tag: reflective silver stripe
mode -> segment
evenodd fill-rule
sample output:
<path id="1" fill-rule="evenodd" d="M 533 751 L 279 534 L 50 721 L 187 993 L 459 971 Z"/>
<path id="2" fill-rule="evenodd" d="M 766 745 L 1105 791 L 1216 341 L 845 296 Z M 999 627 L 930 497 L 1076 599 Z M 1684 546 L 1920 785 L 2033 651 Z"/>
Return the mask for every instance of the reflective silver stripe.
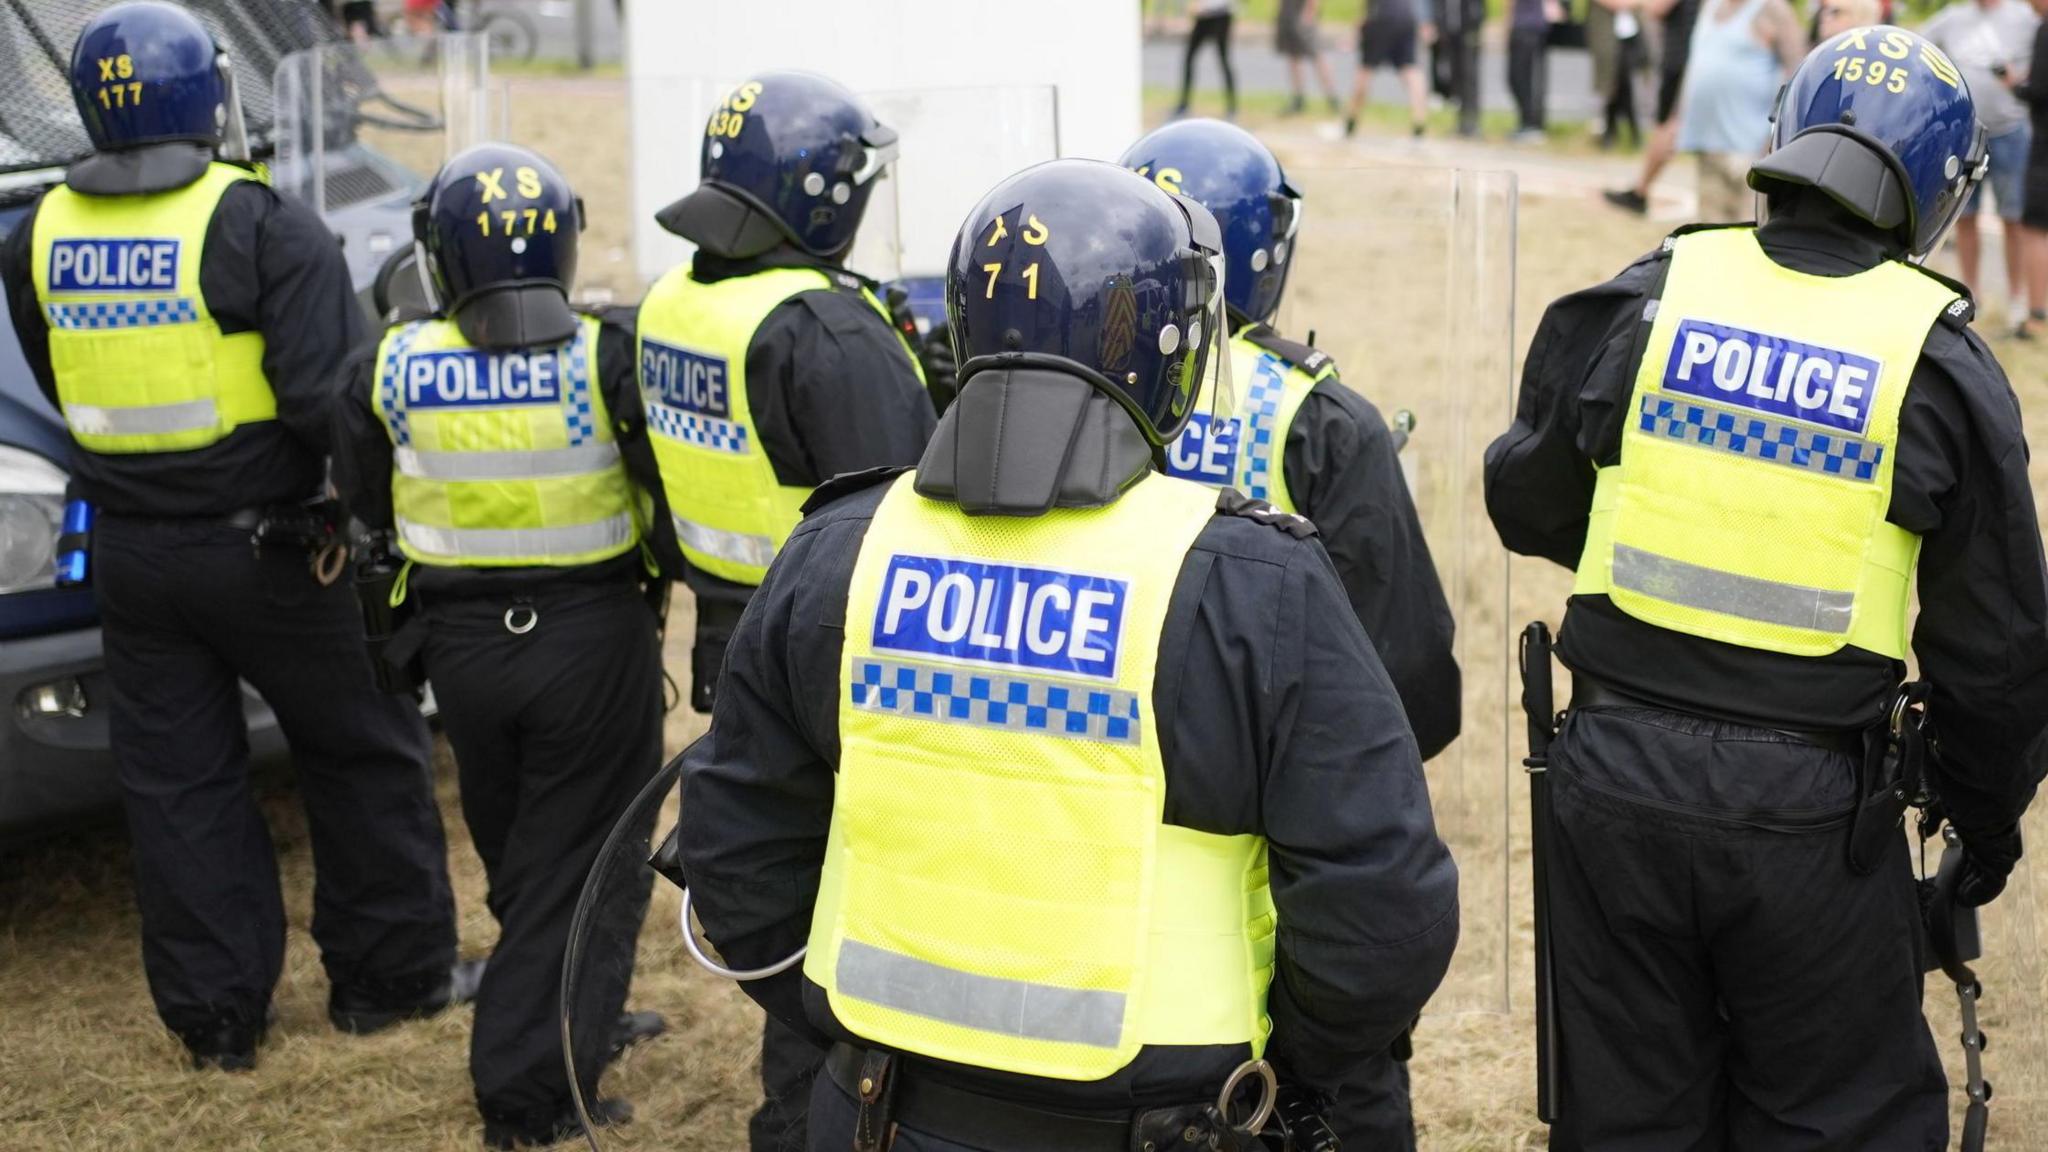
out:
<path id="1" fill-rule="evenodd" d="M 1807 629 L 1832 634 L 1846 634 L 1850 627 L 1855 597 L 1853 592 L 1840 592 L 1789 584 L 1715 570 L 1618 544 L 1614 545 L 1612 585 L 1667 602 L 1768 624 Z"/>
<path id="2" fill-rule="evenodd" d="M 428 525 L 401 519 L 399 525 L 404 542 L 421 551 L 436 556 L 517 558 L 583 554 L 630 543 L 634 535 L 631 513 L 622 513 L 598 522 L 541 528 L 493 529 L 459 529 Z"/>
<path id="3" fill-rule="evenodd" d="M 674 514 L 674 524 L 681 542 L 684 546 L 725 561 L 765 569 L 772 563 L 777 551 L 775 543 L 769 537 L 728 531 L 698 524 Z"/>
<path id="4" fill-rule="evenodd" d="M 615 442 L 594 442 L 556 449 L 485 451 L 428 451 L 402 446 L 396 448 L 395 459 L 398 470 L 409 478 L 463 481 L 494 481 L 540 479 L 595 473 L 616 465 L 620 456 Z"/>
<path id="5" fill-rule="evenodd" d="M 212 397 L 190 401 L 152 406 L 104 407 L 76 404 L 65 405 L 63 412 L 67 423 L 76 433 L 98 436 L 164 434 L 216 428 L 218 424 L 217 407 Z"/>
<path id="6" fill-rule="evenodd" d="M 848 939 L 842 940 L 835 976 L 839 993 L 913 1015 L 983 1031 L 1027 1039 L 1072 1043 L 1113 1050 L 1119 1046 L 1126 999 L 1123 993 L 1065 988 L 963 972 Z"/>
<path id="7" fill-rule="evenodd" d="M 847 688 L 853 707 L 920 719 L 1135 746 L 1143 741 L 1137 693 L 1112 687 L 1077 684 L 971 668 L 945 667 L 914 662 L 865 657 L 855 659 Z"/>

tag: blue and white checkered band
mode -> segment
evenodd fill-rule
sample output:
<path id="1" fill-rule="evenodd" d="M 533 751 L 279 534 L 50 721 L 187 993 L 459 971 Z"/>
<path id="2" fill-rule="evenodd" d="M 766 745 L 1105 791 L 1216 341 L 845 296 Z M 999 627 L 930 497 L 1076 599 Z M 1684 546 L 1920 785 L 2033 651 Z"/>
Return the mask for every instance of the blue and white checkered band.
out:
<path id="1" fill-rule="evenodd" d="M 678 410 L 658 403 L 647 405 L 648 422 L 656 434 L 711 450 L 743 455 L 750 451 L 746 426 L 737 423 Z"/>
<path id="2" fill-rule="evenodd" d="M 1247 426 L 1243 443 L 1245 493 L 1255 499 L 1270 501 L 1274 480 L 1278 416 L 1284 393 L 1287 365 L 1275 355 L 1268 353 L 1261 356 L 1252 373 L 1243 409 Z"/>
<path id="3" fill-rule="evenodd" d="M 1037 677 L 874 658 L 857 658 L 853 662 L 848 694 L 853 707 L 919 719 L 1102 742 L 1135 745 L 1141 743 L 1140 706 L 1136 693 L 1116 688 L 1069 684 Z"/>
<path id="4" fill-rule="evenodd" d="M 399 365 L 423 330 L 425 321 L 408 324 L 389 340 L 379 370 L 378 382 L 380 406 L 397 446 L 409 446 L 411 441 L 407 409 L 400 404 Z"/>
<path id="5" fill-rule="evenodd" d="M 52 327 L 67 330 L 97 330 L 134 328 L 196 323 L 198 319 L 196 303 L 188 298 L 170 298 L 79 304 L 47 304 L 46 313 Z"/>
<path id="6" fill-rule="evenodd" d="M 1642 396 L 1639 414 L 1640 432 L 1794 468 L 1866 482 L 1874 481 L 1884 454 L 1885 446 L 1842 434 L 1806 428 L 1652 393 Z"/>
<path id="7" fill-rule="evenodd" d="M 565 383 L 568 442 L 572 447 L 589 443 L 594 437 L 594 424 L 591 375 L 589 371 L 588 329 L 579 321 L 576 335 L 565 352 L 568 363 L 568 377 Z"/>

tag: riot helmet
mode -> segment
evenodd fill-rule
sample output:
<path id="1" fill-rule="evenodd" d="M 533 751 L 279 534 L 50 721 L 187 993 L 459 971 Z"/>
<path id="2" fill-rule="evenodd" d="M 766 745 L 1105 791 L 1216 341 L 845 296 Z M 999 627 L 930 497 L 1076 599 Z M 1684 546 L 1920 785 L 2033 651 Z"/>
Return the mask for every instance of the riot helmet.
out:
<path id="1" fill-rule="evenodd" d="M 509 144 L 485 143 L 463 151 L 444 164 L 413 209 L 413 231 L 440 308 L 455 321 L 465 337 L 481 347 L 509 348 L 560 343 L 574 334 L 578 322 L 566 299 L 576 271 L 579 234 L 584 224 L 582 206 L 563 176 L 538 153 Z"/>
<path id="2" fill-rule="evenodd" d="M 1216 220 L 1201 206 L 1116 165 L 1067 158 L 1040 164 L 1001 182 L 970 213 L 952 248 L 946 286 L 947 310 L 964 393 L 976 373 L 996 368 L 1037 367 L 1079 377 L 1123 408 L 1155 449 L 1176 437 L 1194 409 L 1205 372 L 1229 359 L 1220 347 L 1225 333 L 1223 243 Z"/>
<path id="3" fill-rule="evenodd" d="M 227 58 L 199 18 L 180 6 L 155 0 L 139 0 L 110 7 L 85 24 L 74 45 L 68 73 L 72 95 L 94 150 L 110 152 L 152 144 L 182 141 L 214 146 L 228 143 L 230 155 L 247 156 L 240 134 L 240 111 Z"/>
<path id="4" fill-rule="evenodd" d="M 1987 161 L 1986 138 L 1967 85 L 1957 68 L 1939 48 L 1916 33 L 1890 26 L 1873 26 L 1842 33 L 1814 48 L 1778 97 L 1770 151 L 1751 166 L 1749 184 L 1767 196 L 1782 185 L 1820 190 L 1858 218 L 1895 235 L 1905 252 L 1918 260 L 1933 251 L 1960 212 Z"/>
<path id="5" fill-rule="evenodd" d="M 897 155 L 897 133 L 879 123 L 860 98 L 831 79 L 800 72 L 769 72 L 738 85 L 721 101 L 706 124 L 700 160 L 701 186 L 659 215 L 662 225 L 717 255 L 740 260 L 759 255 L 785 242 L 820 260 L 839 259 L 853 243 L 877 179 Z"/>
<path id="6" fill-rule="evenodd" d="M 1302 211 L 1302 197 L 1288 183 L 1278 160 L 1260 140 L 1238 126 L 1214 119 L 1190 119 L 1170 123 L 1142 137 L 1125 152 L 1118 163 L 1151 180 L 1166 192 L 1192 197 L 1211 212 L 1221 231 L 1225 254 L 1225 293 L 1228 304 L 1243 321 L 1270 323 L 1282 300 Z"/>

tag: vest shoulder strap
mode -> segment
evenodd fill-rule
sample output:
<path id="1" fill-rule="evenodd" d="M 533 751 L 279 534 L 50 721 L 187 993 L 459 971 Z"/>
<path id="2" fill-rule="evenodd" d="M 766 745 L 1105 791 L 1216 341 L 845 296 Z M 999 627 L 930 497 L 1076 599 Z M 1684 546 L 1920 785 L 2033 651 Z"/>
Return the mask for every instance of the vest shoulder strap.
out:
<path id="1" fill-rule="evenodd" d="M 801 513 L 806 516 L 844 497 L 877 485 L 912 470 L 912 466 L 884 466 L 835 476 L 818 486 L 802 504 Z"/>
<path id="2" fill-rule="evenodd" d="M 1280 510 L 1268 502 L 1251 497 L 1233 488 L 1227 486 L 1217 491 L 1216 510 L 1222 514 L 1251 520 L 1283 532 L 1296 539 L 1309 539 L 1318 535 L 1318 529 L 1307 518 Z"/>
<path id="3" fill-rule="evenodd" d="M 1328 354 L 1306 343 L 1289 340 L 1267 325 L 1255 324 L 1241 333 L 1242 338 L 1262 351 L 1272 354 L 1317 380 L 1339 378 L 1338 366 Z"/>

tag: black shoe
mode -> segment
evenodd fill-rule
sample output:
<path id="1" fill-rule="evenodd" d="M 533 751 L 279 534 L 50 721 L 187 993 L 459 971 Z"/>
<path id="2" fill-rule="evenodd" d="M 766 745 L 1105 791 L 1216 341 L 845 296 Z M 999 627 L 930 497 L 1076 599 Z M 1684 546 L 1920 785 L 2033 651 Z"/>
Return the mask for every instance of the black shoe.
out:
<path id="1" fill-rule="evenodd" d="M 1355 134 L 1357 123 L 1357 117 L 1353 116 L 1347 116 L 1344 121 L 1343 130 L 1343 134 L 1345 138 L 1352 138 Z"/>
<path id="2" fill-rule="evenodd" d="M 188 1050 L 194 1069 L 216 1069 L 226 1072 L 252 1071 L 256 1062 L 256 1051 L 265 1029 L 229 1020 L 223 1020 L 215 1025 L 181 1033 L 180 1037 Z"/>
<path id="3" fill-rule="evenodd" d="M 668 1028 L 667 1020 L 659 1013 L 651 1011 L 625 1012 L 620 1015 L 611 1036 L 608 1059 L 615 1060 L 631 1047 L 664 1034 Z"/>
<path id="4" fill-rule="evenodd" d="M 1613 206 L 1640 216 L 1646 215 L 1648 203 L 1646 197 L 1631 189 L 1625 190 L 1607 190 L 1603 192 L 1604 199 Z"/>
<path id="5" fill-rule="evenodd" d="M 536 1123 L 485 1120 L 484 1144 L 487 1149 L 510 1151 L 522 1147 L 546 1147 L 576 1140 L 582 1136 L 583 1126 L 572 1108 L 564 1112 Z M 633 1119 L 634 1111 L 630 1102 L 623 1099 L 610 1098 L 598 1100 L 590 1106 L 591 1120 L 597 1127 L 612 1127 L 627 1124 Z"/>
<path id="6" fill-rule="evenodd" d="M 368 982 L 333 987 L 330 993 L 329 1017 L 335 1028 L 348 1034 L 363 1035 L 379 1032 L 404 1021 L 429 1018 L 449 1007 L 474 1001 L 487 964 L 487 958 L 458 962 L 448 973 L 436 979 L 395 981 L 386 983 Z"/>

